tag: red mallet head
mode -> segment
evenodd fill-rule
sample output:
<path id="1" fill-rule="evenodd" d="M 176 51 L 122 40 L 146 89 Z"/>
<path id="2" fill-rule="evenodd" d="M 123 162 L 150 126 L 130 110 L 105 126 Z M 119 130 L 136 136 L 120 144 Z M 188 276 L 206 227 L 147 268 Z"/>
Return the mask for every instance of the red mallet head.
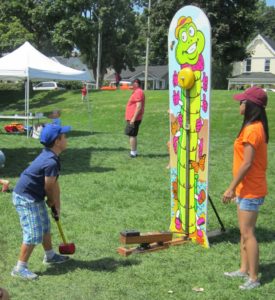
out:
<path id="1" fill-rule="evenodd" d="M 56 218 L 56 223 L 63 242 L 59 247 L 59 253 L 62 254 L 74 254 L 75 252 L 75 244 L 73 243 L 67 243 L 61 226 L 60 222 L 58 218 Z"/>
<path id="2" fill-rule="evenodd" d="M 73 243 L 67 243 L 65 244 L 60 244 L 59 247 L 59 252 L 60 254 L 71 255 L 75 253 L 75 244 Z"/>

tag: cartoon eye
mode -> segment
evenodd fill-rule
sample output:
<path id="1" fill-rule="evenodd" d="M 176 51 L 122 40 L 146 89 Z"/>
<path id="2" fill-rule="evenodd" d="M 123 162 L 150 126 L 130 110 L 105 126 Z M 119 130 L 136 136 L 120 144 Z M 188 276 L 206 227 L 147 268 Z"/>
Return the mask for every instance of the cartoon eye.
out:
<path id="1" fill-rule="evenodd" d="M 188 33 L 184 32 L 182 34 L 182 41 L 185 42 L 187 41 L 187 34 Z"/>
<path id="2" fill-rule="evenodd" d="M 192 36 L 193 37 L 195 32 L 194 28 L 192 26 L 189 28 L 189 32 L 190 36 Z"/>

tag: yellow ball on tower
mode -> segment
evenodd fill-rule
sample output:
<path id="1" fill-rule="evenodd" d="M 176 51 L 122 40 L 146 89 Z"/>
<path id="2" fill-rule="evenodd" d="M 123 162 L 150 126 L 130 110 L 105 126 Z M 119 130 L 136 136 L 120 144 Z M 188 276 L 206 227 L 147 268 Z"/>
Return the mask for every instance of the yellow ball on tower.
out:
<path id="1" fill-rule="evenodd" d="M 178 85 L 182 88 L 187 89 L 191 89 L 193 87 L 195 80 L 195 78 L 194 73 L 191 68 L 183 68 L 178 74 Z"/>

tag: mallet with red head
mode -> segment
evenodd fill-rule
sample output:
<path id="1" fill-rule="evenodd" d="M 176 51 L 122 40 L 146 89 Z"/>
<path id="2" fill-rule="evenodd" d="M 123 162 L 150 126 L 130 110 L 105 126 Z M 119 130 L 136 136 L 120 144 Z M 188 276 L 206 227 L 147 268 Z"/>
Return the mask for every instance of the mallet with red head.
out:
<path id="1" fill-rule="evenodd" d="M 52 215 L 56 222 L 60 235 L 62 239 L 63 243 L 59 245 L 59 253 L 62 254 L 66 254 L 70 255 L 75 253 L 75 244 L 73 243 L 67 243 L 60 223 L 59 218 L 57 211 L 55 207 L 51 207 L 52 213 Z"/>

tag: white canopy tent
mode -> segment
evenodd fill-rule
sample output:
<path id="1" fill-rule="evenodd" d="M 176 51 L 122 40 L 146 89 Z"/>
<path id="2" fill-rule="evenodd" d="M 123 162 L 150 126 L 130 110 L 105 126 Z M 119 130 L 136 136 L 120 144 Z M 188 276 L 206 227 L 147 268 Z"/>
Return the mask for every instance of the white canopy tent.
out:
<path id="1" fill-rule="evenodd" d="M 24 44 L 9 54 L 1 58 L 0 59 L 0 80 L 26 80 L 25 91 L 25 115 L 27 118 L 27 130 L 29 127 L 29 122 L 28 118 L 29 114 L 29 83 L 31 79 L 42 80 L 46 79 L 59 80 L 91 81 L 91 76 L 89 72 L 76 70 L 65 66 L 49 58 L 41 53 L 28 42 L 25 42 Z"/>

